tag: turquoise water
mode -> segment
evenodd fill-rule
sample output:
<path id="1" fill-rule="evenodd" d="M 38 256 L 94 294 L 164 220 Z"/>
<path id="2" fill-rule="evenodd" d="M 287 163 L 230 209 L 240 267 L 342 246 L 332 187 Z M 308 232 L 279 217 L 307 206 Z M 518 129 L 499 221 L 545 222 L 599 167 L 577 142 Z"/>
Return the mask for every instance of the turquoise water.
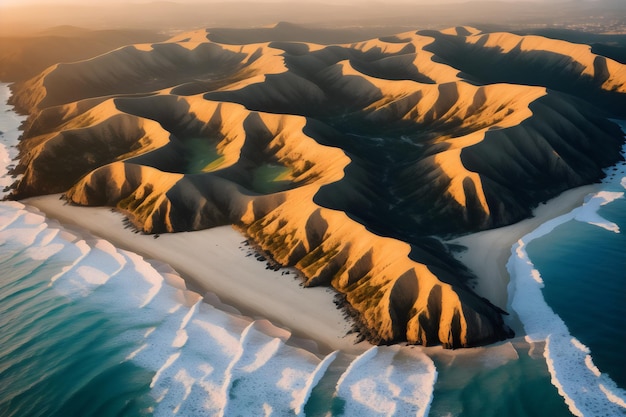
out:
<path id="1" fill-rule="evenodd" d="M 514 246 L 507 267 L 512 276 L 509 286 L 509 302 L 512 309 L 518 314 L 530 343 L 545 343 L 546 347 L 544 354 L 553 383 L 565 400 L 571 412 L 576 415 L 604 415 L 613 416 L 626 415 L 626 362 L 623 356 L 625 337 L 624 326 L 626 322 L 626 263 L 626 238 L 622 232 L 626 227 L 626 163 L 622 162 L 607 170 L 607 177 L 596 192 L 588 196 L 582 206 L 547 222 L 518 241 Z"/>
<path id="2" fill-rule="evenodd" d="M 439 373 L 429 416 L 434 417 L 459 416 L 470 417 L 520 417 L 539 416 L 566 417 L 571 415 L 565 403 L 553 385 L 540 349 L 533 352 L 524 341 L 518 339 L 513 343 L 508 343 L 500 347 L 491 347 L 479 357 L 455 358 L 451 364 L 444 360 L 435 360 Z"/>
<path id="3" fill-rule="evenodd" d="M 123 330 L 123 316 L 114 314 L 105 314 L 98 308 L 80 300 L 75 301 L 62 296 L 48 285 L 50 275 L 57 273 L 71 262 L 63 252 L 36 263 L 26 252 L 5 243 L 2 247 L 0 294 L 0 358 L 0 415 L 5 416 L 135 416 L 146 415 L 152 401 L 148 394 L 153 373 L 123 361 L 130 351 L 132 342 L 121 340 L 116 336 Z"/>
<path id="4" fill-rule="evenodd" d="M 543 294 L 548 304 L 563 320 L 573 336 L 590 348 L 594 362 L 600 370 L 608 375 L 622 388 L 626 389 L 626 356 L 623 351 L 626 344 L 626 233 L 626 199 L 621 198 L 599 209 L 598 214 L 607 220 L 616 224 L 622 232 L 616 233 L 588 223 L 570 221 L 558 227 L 550 234 L 534 241 L 528 245 L 528 253 L 535 266 L 540 271 L 545 284 Z"/>
<path id="5" fill-rule="evenodd" d="M 320 356 L 289 344 L 290 333 L 265 322 L 228 314 L 203 302 L 197 294 L 168 285 L 165 278 L 176 273 L 162 264 L 152 263 L 92 236 L 69 232 L 20 203 L 0 203 L 0 416 L 259 416 L 263 415 L 352 416 L 516 416 L 625 415 L 619 403 L 621 392 L 610 385 L 609 376 L 623 388 L 624 358 L 620 355 L 624 341 L 624 290 L 624 235 L 579 221 L 569 221 L 543 237 L 531 239 L 526 249 L 546 282 L 543 291 L 513 303 L 530 334 L 528 344 L 523 337 L 489 348 L 450 352 L 437 348 L 387 347 L 373 348 L 358 356 L 340 352 Z M 568 377 L 588 368 L 586 354 L 601 371 L 599 379 L 615 397 L 598 397 L 597 408 L 579 414 L 580 392 L 570 388 Z M 20 118 L 6 105 L 0 109 L 0 179 L 7 184 L 14 181 L 3 174 L 14 158 Z M 544 299 L 568 328 L 555 335 L 535 331 L 520 305 L 540 306 Z M 613 222 L 626 231 L 624 201 L 616 198 L 599 209 L 605 226 Z M 573 336 L 589 348 L 581 363 L 573 356 L 563 364 L 554 358 L 568 356 L 570 345 L 559 343 Z M 618 174 L 607 187 L 614 192 L 624 191 Z M 6 85 L 0 85 L 0 105 L 9 97 Z M 603 326 L 595 325 L 601 312 Z M 562 374 L 562 369 L 574 369 L 572 374 Z M 521 282 L 517 295 L 524 294 Z"/>

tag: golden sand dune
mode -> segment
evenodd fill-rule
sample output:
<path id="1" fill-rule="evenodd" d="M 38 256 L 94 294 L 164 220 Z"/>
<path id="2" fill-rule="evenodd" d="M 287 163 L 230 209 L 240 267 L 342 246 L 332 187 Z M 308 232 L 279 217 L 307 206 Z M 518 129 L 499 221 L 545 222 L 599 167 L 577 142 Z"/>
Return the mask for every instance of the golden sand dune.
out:
<path id="1" fill-rule="evenodd" d="M 85 61 L 56 65 L 17 87 L 15 102 L 29 113 L 17 171 L 25 175 L 12 192 L 15 198 L 62 191 L 72 204 L 117 206 L 142 232 L 155 233 L 195 230 L 234 223 L 279 263 L 300 269 L 308 286 L 330 285 L 344 297 L 346 308 L 354 315 L 362 335 L 377 343 L 400 341 L 458 347 L 484 344 L 511 336 L 499 309 L 470 290 L 472 276 L 434 236 L 450 236 L 510 224 L 530 215 L 532 207 L 564 190 L 600 179 L 603 168 L 618 160 L 622 138 L 619 128 L 607 119 L 610 103 L 624 103 L 625 66 L 591 53 L 587 46 L 460 27 L 438 32 L 411 32 L 356 43 L 324 45 L 284 39 L 288 24 L 258 30 L 268 42 L 238 44 L 254 33 L 231 30 L 189 32 L 162 43 L 127 46 Z"/>
<path id="2" fill-rule="evenodd" d="M 520 36 L 508 33 L 491 33 L 493 34 L 474 35 L 467 38 L 467 44 L 479 45 L 484 49 L 494 48 L 502 54 L 513 54 L 517 53 L 523 61 L 527 58 L 523 55 L 544 53 L 545 65 L 554 65 L 563 66 L 562 61 L 567 59 L 569 68 L 564 68 L 574 75 L 579 75 L 583 78 L 587 78 L 598 84 L 601 89 L 609 91 L 626 92 L 624 81 L 626 70 L 624 66 L 612 60 L 593 54 L 590 46 L 578 44 L 536 36 Z"/>
<path id="3" fill-rule="evenodd" d="M 591 46 L 537 36 L 521 36 L 509 33 L 482 33 L 459 27 L 460 33 L 426 31 L 419 34 L 431 36 L 436 40 L 425 48 L 436 55 L 446 63 L 462 71 L 467 79 L 483 84 L 498 82 L 506 82 L 531 85 L 539 85 L 579 97 L 592 102 L 603 109 L 623 116 L 626 70 L 622 64 L 611 59 L 591 52 Z"/>

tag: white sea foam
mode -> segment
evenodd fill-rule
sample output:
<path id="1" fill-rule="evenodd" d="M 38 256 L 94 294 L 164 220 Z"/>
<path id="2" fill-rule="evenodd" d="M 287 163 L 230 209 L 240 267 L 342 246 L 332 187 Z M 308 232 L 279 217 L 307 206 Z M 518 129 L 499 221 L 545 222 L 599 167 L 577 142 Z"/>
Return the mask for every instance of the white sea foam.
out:
<path id="1" fill-rule="evenodd" d="M 6 187 L 11 185 L 11 179 L 8 175 L 8 169 L 6 168 L 10 166 L 11 160 L 8 150 L 1 142 L 0 145 L 0 189 L 4 189 Z"/>
<path id="2" fill-rule="evenodd" d="M 34 244 L 41 232 L 46 229 L 47 226 L 44 222 L 44 217 L 33 215 L 22 209 L 18 209 L 18 215 L 6 215 L 2 217 L 8 220 L 4 229 L 3 238 L 0 242 L 11 242 L 12 245 L 16 245 L 20 247 L 26 247 Z"/>
<path id="3" fill-rule="evenodd" d="M 313 388 L 318 384 L 330 365 L 334 362 L 338 355 L 338 351 L 335 351 L 325 357 L 318 365 L 314 371 L 309 377 L 303 389 L 294 395 L 294 401 L 291 403 L 296 415 L 301 416 L 304 412 L 304 407 L 310 398 Z"/>
<path id="4" fill-rule="evenodd" d="M 546 342 L 544 354 L 553 383 L 564 398 L 571 412 L 577 416 L 622 415 L 626 414 L 626 391 L 621 389 L 606 375 L 601 373 L 595 365 L 589 349 L 572 336 L 563 321 L 545 302 L 541 290 L 544 284 L 539 272 L 529 258 L 525 248 L 530 242 L 551 232 L 558 226 L 573 220 L 588 223 L 616 233 L 620 232 L 617 225 L 599 216 L 598 212 L 599 208 L 624 196 L 624 192 L 613 192 L 603 191 L 587 197 L 583 205 L 566 214 L 546 222 L 522 238 L 513 246 L 507 266 L 511 279 L 508 290 L 510 306 L 518 313 L 530 342 Z"/>
<path id="5" fill-rule="evenodd" d="M 437 375 L 433 361 L 419 349 L 399 346 L 374 347 L 364 353 L 355 360 L 337 382 L 337 394 L 346 401 L 345 408 L 345 414 L 349 416 L 423 416 L 428 414 L 433 393 L 433 387 L 436 381 Z M 378 369 L 377 373 L 372 373 L 371 369 Z"/>
<path id="6" fill-rule="evenodd" d="M 16 147 L 20 133 L 19 129 L 21 124 L 26 118 L 14 112 L 12 107 L 7 102 L 10 96 L 10 91 L 8 84 L 0 83 L 0 199 L 6 194 L 4 189 L 12 184 L 16 179 L 7 174 L 12 164 L 18 153 Z"/>
<path id="7" fill-rule="evenodd" d="M 91 305 L 113 314 L 122 314 L 129 330 L 118 336 L 135 346 L 126 359 L 155 372 L 151 385 L 156 404 L 153 414 L 168 416 L 178 412 L 182 415 L 209 416 L 224 414 L 234 394 L 230 410 L 245 410 L 255 416 L 269 408 L 280 414 L 288 412 L 294 415 L 301 413 L 313 387 L 319 380 L 329 362 L 324 362 L 309 352 L 286 345 L 289 333 L 263 321 L 251 323 L 245 319 L 225 313 L 201 302 L 201 296 L 191 297 L 186 289 L 163 285 L 164 279 L 150 264 L 135 254 L 120 250 L 99 239 L 64 241 L 63 234 L 47 226 L 42 216 L 28 212 L 24 206 L 17 204 L 0 205 L 0 217 L 14 220 L 0 234 L 0 238 L 15 248 L 43 260 L 47 254 L 60 261 L 60 272 L 51 278 L 51 287 L 68 297 L 78 299 L 88 297 Z M 238 382 L 232 395 L 230 391 L 233 374 Z M 195 299 L 195 303 L 188 305 L 179 301 Z M 12 215 L 10 211 L 18 211 L 20 215 Z"/>
<path id="8" fill-rule="evenodd" d="M 67 245 L 66 248 L 70 251 L 76 253 L 75 257 L 71 263 L 63 268 L 59 273 L 51 277 L 50 280 L 51 285 L 55 283 L 58 279 L 62 277 L 69 272 L 74 268 L 87 256 L 91 249 L 84 240 L 80 240 L 76 242 L 72 242 L 72 245 Z M 65 291 L 66 296 L 72 294 L 71 287 L 69 291 Z"/>
<path id="9" fill-rule="evenodd" d="M 2 210 L 0 213 L 0 231 L 4 229 L 13 224 L 22 213 L 19 209 L 23 208 L 24 206 L 17 202 L 10 201 L 2 203 L 8 208 L 13 208 L 16 210 Z"/>
<path id="10" fill-rule="evenodd" d="M 49 241 L 54 232 L 47 229 L 45 223 L 27 225 L 25 221 L 25 213 L 20 209 L 24 206 L 19 204 L 12 204 L 9 211 L 16 211 L 16 215 L 7 214 L 7 211 L 0 209 L 0 217 L 6 220 L 10 218 L 11 222 L 7 222 L 0 235 L 0 262 L 4 262 L 14 257 L 19 257 L 27 259 L 31 259 L 30 266 L 35 267 L 35 264 L 42 264 L 51 256 L 62 249 L 62 246 L 56 245 L 47 245 L 42 248 L 38 243 Z"/>
<path id="11" fill-rule="evenodd" d="M 155 416 L 184 415 L 204 416 L 261 415 L 302 415 L 312 392 L 336 357 L 334 352 L 322 359 L 310 352 L 287 344 L 290 333 L 264 320 L 254 321 L 222 311 L 202 302 L 202 297 L 185 289 L 184 284 L 171 268 L 158 263 L 157 268 L 177 283 L 176 287 L 165 284 L 163 275 L 148 262 L 136 254 L 121 250 L 100 239 L 82 238 L 49 225 L 43 216 L 18 203 L 0 204 L 0 218 L 10 220 L 0 232 L 0 242 L 4 242 L 2 254 L 8 248 L 44 262 L 54 260 L 60 271 L 50 278 L 51 287 L 63 295 L 76 300 L 85 299 L 95 308 L 123 318 L 128 327 L 117 337 L 130 347 L 125 359 L 155 372 L 151 385 Z M 428 411 L 436 375 L 432 361 L 416 348 L 375 348 L 359 358 L 350 366 L 337 389 L 340 395 L 347 403 L 347 416 L 363 408 L 369 392 L 375 394 L 381 404 L 391 404 L 398 414 L 423 415 Z"/>
<path id="12" fill-rule="evenodd" d="M 615 404 L 621 408 L 626 409 L 626 400 L 624 400 L 623 396 L 614 393 L 615 387 L 608 388 L 603 384 L 599 384 L 600 390 L 606 395 L 607 400 Z"/>
<path id="13" fill-rule="evenodd" d="M 575 210 L 574 219 L 581 222 L 585 222 L 605 229 L 616 233 L 620 233 L 618 225 L 599 216 L 597 212 L 599 208 L 624 197 L 624 193 L 620 192 L 600 191 L 587 200 L 581 208 Z"/>
<path id="14" fill-rule="evenodd" d="M 231 398 L 246 397 L 245 408 L 239 403 L 229 402 L 221 415 L 228 416 L 264 415 L 268 409 L 277 415 L 301 415 L 304 408 L 303 401 L 307 400 L 310 393 L 312 379 L 319 379 L 320 369 L 328 366 L 332 358 L 328 359 L 320 368 L 321 360 L 311 353 L 285 344 L 284 339 L 267 333 L 267 323 L 253 322 L 242 334 L 238 356 L 232 363 L 227 372 L 228 383 L 227 390 Z"/>

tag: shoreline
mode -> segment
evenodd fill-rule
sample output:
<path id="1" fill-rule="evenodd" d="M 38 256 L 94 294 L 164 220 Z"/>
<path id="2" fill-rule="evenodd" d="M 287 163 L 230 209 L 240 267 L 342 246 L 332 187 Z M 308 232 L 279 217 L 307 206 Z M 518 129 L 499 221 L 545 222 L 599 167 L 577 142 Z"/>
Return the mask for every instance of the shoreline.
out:
<path id="1" fill-rule="evenodd" d="M 446 241 L 448 243 L 466 247 L 463 251 L 455 254 L 456 259 L 460 261 L 470 269 L 477 277 L 476 284 L 473 288 L 477 294 L 488 299 L 495 305 L 510 313 L 507 308 L 509 300 L 507 287 L 510 279 L 506 266 L 511 254 L 512 247 L 521 238 L 536 229 L 542 224 L 552 219 L 569 212 L 577 207 L 581 206 L 586 196 L 599 190 L 600 184 L 592 184 L 568 190 L 554 198 L 540 205 L 533 210 L 533 217 L 521 221 L 512 225 L 471 234 Z"/>
<path id="2" fill-rule="evenodd" d="M 353 323 L 347 319 L 344 310 L 337 307 L 335 302 L 336 292 L 326 287 L 303 288 L 294 268 L 271 268 L 252 246 L 247 245 L 247 238 L 231 226 L 223 226 L 206 230 L 156 235 L 147 235 L 138 233 L 124 224 L 124 216 L 108 207 L 86 207 L 69 205 L 56 194 L 25 199 L 20 202 L 42 212 L 49 218 L 70 229 L 74 227 L 109 241 L 117 247 L 134 252 L 146 258 L 170 265 L 185 281 L 189 289 L 198 293 L 209 303 L 221 309 L 253 318 L 266 319 L 278 326 L 289 330 L 295 343 L 313 352 L 325 354 L 335 350 L 358 354 L 372 346 L 367 342 L 357 343 L 358 334 L 352 333 Z M 593 184 L 569 190 L 536 208 L 533 217 L 509 226 L 467 235 L 446 242 L 467 248 L 454 255 L 478 277 L 473 290 L 507 312 L 509 274 L 506 268 L 513 246 L 520 238 L 536 229 L 540 225 L 581 205 L 585 196 L 597 190 L 600 184 Z M 521 328 L 517 325 L 515 329 L 518 337 Z"/>
<path id="3" fill-rule="evenodd" d="M 342 310 L 335 305 L 335 291 L 325 287 L 305 288 L 301 286 L 296 270 L 292 268 L 268 268 L 267 261 L 259 260 L 253 247 L 246 245 L 246 238 L 230 226 L 223 226 L 206 230 L 171 234 L 149 235 L 137 233 L 123 224 L 123 215 L 106 207 L 85 207 L 68 205 L 56 194 L 25 199 L 20 202 L 45 214 L 48 219 L 55 220 L 70 230 L 74 227 L 106 240 L 119 248 L 139 254 L 146 259 L 168 264 L 185 280 L 188 289 L 199 293 L 205 301 L 223 310 L 231 312 L 235 309 L 239 314 L 256 319 L 267 319 L 274 325 L 285 328 L 292 333 L 292 342 L 315 353 L 327 354 L 336 349 L 349 353 L 359 354 L 373 346 L 366 342 L 357 343 L 358 335 L 350 332 L 353 324 L 347 321 Z"/>

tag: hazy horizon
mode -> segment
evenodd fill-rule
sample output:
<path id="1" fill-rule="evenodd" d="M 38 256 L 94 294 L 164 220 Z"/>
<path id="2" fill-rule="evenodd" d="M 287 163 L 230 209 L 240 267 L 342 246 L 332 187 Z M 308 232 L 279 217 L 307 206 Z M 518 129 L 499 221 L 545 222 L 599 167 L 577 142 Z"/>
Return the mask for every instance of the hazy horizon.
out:
<path id="1" fill-rule="evenodd" d="M 118 4 L 138 4 L 161 3 L 198 4 L 223 3 L 235 3 L 222 0 L 167 0 L 163 1 L 155 0 L 93 0 L 86 5 L 84 1 L 78 0 L 1 0 L 0 6 L 14 6 L 78 4 L 87 6 Z M 364 2 L 357 0 L 245 0 L 238 3 L 292 3 L 330 5 L 363 4 L 405 4 L 438 5 L 444 3 L 462 3 L 485 2 L 484 0 L 372 0 Z M 490 2 L 503 2 L 510 3 L 514 2 L 537 3 L 587 3 L 596 2 L 600 0 L 487 0 Z"/>
<path id="2" fill-rule="evenodd" d="M 265 26 L 283 21 L 318 27 L 384 27 L 433 29 L 459 25 L 495 25 L 505 27 L 550 27 L 554 25 L 571 28 L 586 24 L 589 29 L 595 26 L 606 26 L 605 21 L 617 19 L 621 25 L 620 8 L 625 5 L 617 0 L 372 0 L 364 1 L 350 0 L 255 0 L 234 1 L 214 0 L 178 0 L 170 1 L 134 0 L 93 0 L 87 4 L 79 0 L 0 0 L 3 11 L 0 15 L 0 32 L 9 35 L 22 34 L 59 26 L 75 26 L 91 29 L 118 29 L 123 28 L 146 29 L 164 33 L 174 33 L 181 30 L 214 27 L 254 27 Z M 593 25 L 588 25 L 589 18 L 593 20 Z"/>

